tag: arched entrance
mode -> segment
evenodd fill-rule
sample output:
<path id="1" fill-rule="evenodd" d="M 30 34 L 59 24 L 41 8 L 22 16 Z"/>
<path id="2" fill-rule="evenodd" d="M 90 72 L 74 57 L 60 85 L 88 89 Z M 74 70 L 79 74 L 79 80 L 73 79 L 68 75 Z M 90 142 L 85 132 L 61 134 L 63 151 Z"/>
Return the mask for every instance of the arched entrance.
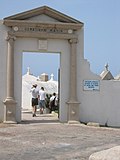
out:
<path id="1" fill-rule="evenodd" d="M 37 89 L 39 89 L 43 86 L 46 94 L 46 99 L 45 104 L 46 107 L 43 113 L 48 115 L 41 115 L 39 105 L 37 107 L 37 117 L 47 117 L 47 119 L 49 119 L 48 117 L 54 117 L 58 118 L 57 113 L 59 113 L 59 77 L 60 59 L 60 53 L 56 53 L 52 52 L 53 53 L 41 52 L 23 52 L 22 61 L 22 103 L 21 108 L 22 106 L 22 115 L 25 115 L 28 112 L 30 116 L 29 119 L 32 118 L 31 96 L 31 94 L 30 90 L 33 84 L 37 84 Z M 55 107 L 53 112 L 51 112 L 49 104 L 50 102 L 50 97 L 54 94 L 52 93 L 56 93 L 56 107 Z M 24 116 L 24 120 L 26 117 Z"/>
<path id="2" fill-rule="evenodd" d="M 8 17 L 4 19 L 4 25 L 7 26 L 6 31 L 8 35 L 6 39 L 8 43 L 7 64 L 7 83 L 6 87 L 7 89 L 6 98 L 4 102 L 4 122 L 21 122 L 21 88 L 22 82 L 21 78 L 22 73 L 21 69 L 22 63 L 22 52 L 27 51 L 34 52 L 41 51 L 50 52 L 52 51 L 61 53 L 60 76 L 61 74 L 60 85 L 60 118 L 59 116 L 61 122 L 75 121 L 79 121 L 79 103 L 77 97 L 77 53 L 79 49 L 80 42 L 83 35 L 79 32 L 83 26 L 83 23 L 80 22 L 48 7 L 44 6 L 36 9 L 25 12 L 12 16 Z"/>

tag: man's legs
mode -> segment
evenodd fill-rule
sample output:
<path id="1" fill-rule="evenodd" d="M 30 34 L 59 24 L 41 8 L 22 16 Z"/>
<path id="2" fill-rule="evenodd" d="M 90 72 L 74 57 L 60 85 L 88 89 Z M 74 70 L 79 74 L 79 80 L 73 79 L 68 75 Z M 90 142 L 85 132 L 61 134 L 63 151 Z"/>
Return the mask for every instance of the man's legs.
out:
<path id="1" fill-rule="evenodd" d="M 31 107 L 33 108 L 33 115 L 31 116 L 35 117 L 36 115 L 36 106 Z"/>
<path id="2" fill-rule="evenodd" d="M 42 110 L 42 106 L 41 99 L 39 102 L 40 114 L 43 114 Z"/>
<path id="3" fill-rule="evenodd" d="M 40 114 L 43 114 L 44 108 L 44 101 L 42 100 L 40 100 Z"/>
<path id="4" fill-rule="evenodd" d="M 36 99 L 32 98 L 32 116 L 35 117 L 36 115 L 36 110 L 37 108 L 35 104 L 36 104 Z"/>

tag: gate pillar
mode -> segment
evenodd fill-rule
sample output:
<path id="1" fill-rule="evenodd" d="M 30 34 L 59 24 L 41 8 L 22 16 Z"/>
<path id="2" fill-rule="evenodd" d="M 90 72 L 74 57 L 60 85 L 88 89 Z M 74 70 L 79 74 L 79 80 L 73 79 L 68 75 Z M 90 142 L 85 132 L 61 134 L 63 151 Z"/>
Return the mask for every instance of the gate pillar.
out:
<path id="1" fill-rule="evenodd" d="M 9 34 L 6 40 L 8 41 L 8 47 L 7 62 L 7 96 L 4 102 L 4 123 L 16 123 L 16 102 L 14 98 L 14 45 L 15 37 L 10 35 Z"/>
<path id="2" fill-rule="evenodd" d="M 70 46 L 70 84 L 69 89 L 70 87 L 69 94 L 69 101 L 67 102 L 68 106 L 68 123 L 79 123 L 79 103 L 77 99 L 77 78 L 76 78 L 77 76 L 76 69 L 77 71 L 76 67 L 77 69 L 76 56 L 76 51 L 77 39 L 71 39 L 69 40 Z"/>

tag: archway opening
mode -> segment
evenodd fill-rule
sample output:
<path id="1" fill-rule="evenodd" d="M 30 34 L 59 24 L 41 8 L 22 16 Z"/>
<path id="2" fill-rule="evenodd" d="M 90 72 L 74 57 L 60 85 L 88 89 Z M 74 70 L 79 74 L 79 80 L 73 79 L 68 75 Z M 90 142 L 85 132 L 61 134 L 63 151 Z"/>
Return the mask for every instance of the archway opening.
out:
<path id="1" fill-rule="evenodd" d="M 59 112 L 59 107 L 60 109 L 59 103 L 59 99 L 60 87 L 59 82 L 60 76 L 59 72 L 60 68 L 60 53 L 56 53 L 52 52 L 53 53 L 45 52 L 23 52 L 22 57 L 22 104 L 22 115 L 21 117 L 23 122 L 25 120 L 31 122 L 34 120 L 37 122 L 49 122 L 57 120 L 58 122 Z M 37 108 L 36 117 L 33 118 L 32 115 L 31 96 L 30 90 L 33 84 L 37 84 L 37 87 L 39 91 L 41 87 L 44 87 L 46 95 L 45 103 L 45 107 L 44 114 L 41 115 L 40 112 L 39 104 L 38 103 Z M 51 112 L 49 104 L 50 98 L 55 91 L 57 99 L 57 105 L 55 109 Z"/>

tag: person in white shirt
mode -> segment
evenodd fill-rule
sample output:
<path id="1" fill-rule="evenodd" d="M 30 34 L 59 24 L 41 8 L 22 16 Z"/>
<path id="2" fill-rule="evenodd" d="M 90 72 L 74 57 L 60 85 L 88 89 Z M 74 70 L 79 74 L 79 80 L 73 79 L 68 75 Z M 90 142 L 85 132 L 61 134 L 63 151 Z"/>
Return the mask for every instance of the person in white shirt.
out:
<path id="1" fill-rule="evenodd" d="M 43 112 L 45 108 L 45 99 L 46 95 L 44 89 L 44 87 L 41 87 L 40 91 L 39 89 L 39 104 L 40 110 L 40 114 L 43 114 Z"/>
<path id="2" fill-rule="evenodd" d="M 31 99 L 32 107 L 32 114 L 33 112 L 32 116 L 35 117 L 36 115 L 36 111 L 38 103 L 38 98 L 39 90 L 37 88 L 37 84 L 34 84 L 31 89 L 30 91 L 32 94 L 32 101 Z"/>

